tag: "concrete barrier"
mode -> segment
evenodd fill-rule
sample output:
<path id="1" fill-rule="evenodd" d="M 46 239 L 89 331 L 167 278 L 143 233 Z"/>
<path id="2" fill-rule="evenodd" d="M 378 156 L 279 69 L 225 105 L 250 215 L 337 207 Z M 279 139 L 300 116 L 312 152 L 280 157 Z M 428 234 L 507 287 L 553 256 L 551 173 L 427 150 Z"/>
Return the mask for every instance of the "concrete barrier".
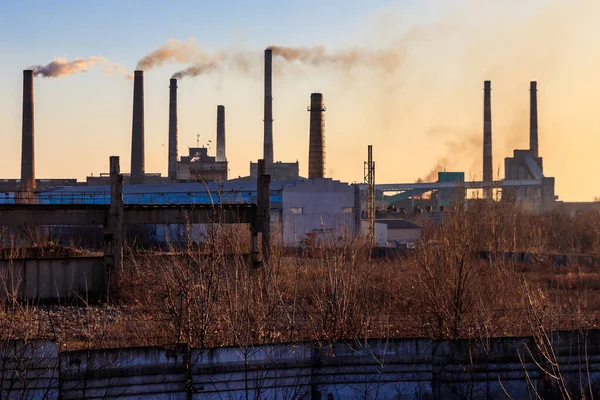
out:
<path id="1" fill-rule="evenodd" d="M 560 398 L 567 390 L 572 398 L 592 398 L 600 396 L 600 331 L 595 331 L 554 332 L 543 339 L 529 337 L 448 341 L 433 341 L 426 339 L 381 339 L 339 342 L 327 345 L 313 342 L 259 346 L 202 349 L 146 347 L 62 352 L 51 342 L 7 342 L 1 347 L 0 382 L 3 398 L 28 398 L 69 399 L 92 398 L 130 399 L 153 398 L 184 399 L 256 398 L 321 399 L 453 399 Z"/>
<path id="2" fill-rule="evenodd" d="M 84 299 L 95 299 L 102 295 L 106 289 L 106 272 L 103 257 L 67 257 L 65 258 L 39 258 L 7 259 L 0 260 L 0 299 L 11 298 L 15 297 L 20 300 L 30 300 L 51 301 L 61 299 L 68 299 L 80 296 Z"/>

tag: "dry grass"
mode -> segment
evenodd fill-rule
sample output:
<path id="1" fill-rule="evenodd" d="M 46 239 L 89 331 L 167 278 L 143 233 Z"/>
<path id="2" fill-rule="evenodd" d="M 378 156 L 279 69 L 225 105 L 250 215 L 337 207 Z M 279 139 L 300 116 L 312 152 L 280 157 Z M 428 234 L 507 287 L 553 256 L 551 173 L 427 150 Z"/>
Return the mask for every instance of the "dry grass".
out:
<path id="1" fill-rule="evenodd" d="M 207 231 L 206 244 L 200 245 L 187 241 L 183 247 L 160 253 L 130 251 L 125 269 L 114 282 L 110 305 L 71 307 L 43 307 L 6 300 L 0 313 L 0 334 L 3 338 L 28 337 L 53 337 L 66 348 L 77 348 L 186 343 L 201 347 L 289 342 L 311 339 L 330 341 L 348 338 L 383 337 L 477 338 L 532 334 L 532 314 L 548 329 L 589 328 L 598 327 L 600 314 L 600 268 L 592 267 L 515 264 L 506 260 L 484 261 L 477 256 L 480 250 L 600 255 L 600 214 L 569 216 L 555 212 L 539 216 L 520 213 L 511 207 L 483 203 L 474 208 L 455 207 L 440 225 L 425 225 L 420 245 L 408 257 L 401 259 L 372 259 L 369 245 L 364 239 L 348 237 L 335 243 L 314 243 L 305 256 L 291 255 L 276 242 L 273 247 L 270 268 L 253 268 L 245 255 L 248 250 L 248 230 L 215 227 Z"/>

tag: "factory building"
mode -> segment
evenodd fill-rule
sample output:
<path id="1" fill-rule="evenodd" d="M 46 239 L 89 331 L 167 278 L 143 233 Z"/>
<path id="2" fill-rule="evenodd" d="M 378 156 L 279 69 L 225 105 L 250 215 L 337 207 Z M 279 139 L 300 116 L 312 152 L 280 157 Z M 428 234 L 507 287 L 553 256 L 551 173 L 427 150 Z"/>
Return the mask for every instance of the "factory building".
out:
<path id="1" fill-rule="evenodd" d="M 179 161 L 177 161 L 177 182 L 223 182 L 227 181 L 228 173 L 228 165 L 227 161 L 217 161 L 217 158 L 208 155 L 208 149 L 204 147 L 191 147 L 187 156 L 181 156 Z"/>
<path id="2" fill-rule="evenodd" d="M 551 209 L 555 204 L 557 197 L 555 194 L 555 179 L 552 177 L 545 177 L 543 170 L 543 159 L 539 155 L 538 123 L 537 100 L 537 82 L 533 81 L 530 84 L 530 130 L 529 134 L 530 144 L 529 149 L 525 150 L 514 150 L 513 157 L 507 157 L 505 160 L 505 180 L 517 181 L 522 180 L 534 180 L 541 181 L 541 185 L 537 187 L 527 187 L 509 190 L 503 193 L 503 199 L 513 201 L 522 206 L 528 206 L 534 209 Z"/>
<path id="3" fill-rule="evenodd" d="M 356 216 L 355 201 L 358 193 L 352 185 L 330 179 L 315 179 L 295 181 L 273 181 L 270 186 L 271 238 L 288 246 L 295 246 L 305 242 L 317 240 L 334 241 L 354 235 Z M 256 203 L 257 191 L 257 182 L 224 182 L 161 184 L 151 185 L 147 184 L 123 186 L 123 196 L 125 204 L 199 204 Z M 110 191 L 110 186 L 97 186 L 93 187 L 64 187 L 43 191 L 38 194 L 39 204 L 108 204 Z M 159 235 L 154 239 L 160 241 L 168 237 L 172 239 L 182 237 L 187 225 L 169 226 L 153 226 L 151 230 Z M 192 227 L 191 231 L 197 233 L 191 237 L 201 241 L 205 226 L 197 225 Z M 13 200 L 0 198 L 0 202 Z M 168 229 L 168 234 L 163 233 Z"/>

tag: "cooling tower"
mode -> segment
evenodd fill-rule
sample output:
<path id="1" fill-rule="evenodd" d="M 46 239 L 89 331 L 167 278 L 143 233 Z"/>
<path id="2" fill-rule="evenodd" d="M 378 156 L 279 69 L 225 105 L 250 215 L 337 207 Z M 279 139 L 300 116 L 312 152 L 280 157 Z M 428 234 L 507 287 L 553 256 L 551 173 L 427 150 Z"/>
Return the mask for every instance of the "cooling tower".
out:
<path id="1" fill-rule="evenodd" d="M 142 184 L 144 180 L 145 168 L 144 139 L 144 96 L 143 71 L 137 69 L 134 74 L 133 114 L 132 123 L 132 136 L 131 159 L 131 176 L 130 180 L 131 184 Z"/>
<path id="2" fill-rule="evenodd" d="M 178 134 L 177 98 L 177 79 L 170 79 L 169 116 L 168 148 L 168 176 L 171 181 L 176 181 L 177 177 L 177 172 Z"/>
<path id="3" fill-rule="evenodd" d="M 23 70 L 23 93 L 22 126 L 22 152 L 21 175 L 21 190 L 27 192 L 35 190 L 35 178 L 34 125 L 34 91 L 33 80 L 34 76 L 32 70 Z"/>
<path id="4" fill-rule="evenodd" d="M 274 159 L 273 150 L 273 133 L 272 96 L 272 49 L 266 49 L 264 58 L 265 68 L 265 76 L 264 80 L 265 88 L 264 117 L 264 159 L 268 169 L 271 164 L 272 164 Z"/>
<path id="5" fill-rule="evenodd" d="M 225 107 L 222 105 L 218 105 L 217 108 L 217 136 L 216 134 L 217 145 L 216 162 L 222 162 L 226 161 L 226 152 L 225 129 Z"/>
<path id="6" fill-rule="evenodd" d="M 324 178 L 325 166 L 324 120 L 324 114 L 325 108 L 323 104 L 323 95 L 320 93 L 311 93 L 310 116 L 310 126 L 309 130 L 310 134 L 309 145 L 309 156 L 308 177 L 309 179 Z"/>

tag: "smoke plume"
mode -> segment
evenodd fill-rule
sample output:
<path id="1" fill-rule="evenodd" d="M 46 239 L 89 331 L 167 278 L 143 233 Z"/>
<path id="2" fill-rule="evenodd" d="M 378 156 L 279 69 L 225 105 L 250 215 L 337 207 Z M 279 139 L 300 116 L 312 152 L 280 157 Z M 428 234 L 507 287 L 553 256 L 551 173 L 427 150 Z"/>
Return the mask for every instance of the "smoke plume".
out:
<path id="1" fill-rule="evenodd" d="M 175 39 L 169 39 L 166 44 L 149 53 L 138 62 L 136 69 L 147 71 L 162 65 L 166 62 L 171 63 L 189 63 L 194 62 L 201 52 L 199 46 L 194 38 L 190 38 L 187 42 L 180 41 Z"/>
<path id="2" fill-rule="evenodd" d="M 215 71 L 220 65 L 220 61 L 214 60 L 208 60 L 203 62 L 195 64 L 191 66 L 179 71 L 172 75 L 172 78 L 176 79 L 180 79 L 186 77 L 194 77 Z"/>
<path id="3" fill-rule="evenodd" d="M 55 57 L 51 62 L 45 65 L 36 65 L 29 68 L 29 69 L 33 70 L 35 76 L 40 76 L 48 78 L 54 78 L 71 75 L 80 72 L 87 72 L 90 67 L 103 66 L 103 72 L 107 74 L 114 74 L 121 75 L 129 79 L 132 79 L 132 74 L 128 73 L 123 66 L 111 62 L 107 59 L 103 57 L 76 58 L 70 61 L 66 59 Z"/>
<path id="4" fill-rule="evenodd" d="M 472 154 L 480 150 L 482 145 L 482 138 L 480 134 L 474 132 L 466 136 L 459 135 L 457 140 L 448 142 L 446 146 L 446 154 L 438 158 L 434 166 L 424 177 L 417 179 L 417 182 L 432 182 L 437 181 L 438 172 L 441 172 L 452 168 L 456 168 L 467 159 L 472 158 Z"/>
<path id="5" fill-rule="evenodd" d="M 298 62 L 314 66 L 332 65 L 339 67 L 349 68 L 361 65 L 371 67 L 380 67 L 389 70 L 393 70 L 398 67 L 402 59 L 402 55 L 398 50 L 393 48 L 380 50 L 351 49 L 338 51 L 329 53 L 323 46 L 303 47 L 289 47 L 273 45 L 269 47 L 272 51 L 274 55 L 281 57 L 287 61 L 292 62 Z"/>

